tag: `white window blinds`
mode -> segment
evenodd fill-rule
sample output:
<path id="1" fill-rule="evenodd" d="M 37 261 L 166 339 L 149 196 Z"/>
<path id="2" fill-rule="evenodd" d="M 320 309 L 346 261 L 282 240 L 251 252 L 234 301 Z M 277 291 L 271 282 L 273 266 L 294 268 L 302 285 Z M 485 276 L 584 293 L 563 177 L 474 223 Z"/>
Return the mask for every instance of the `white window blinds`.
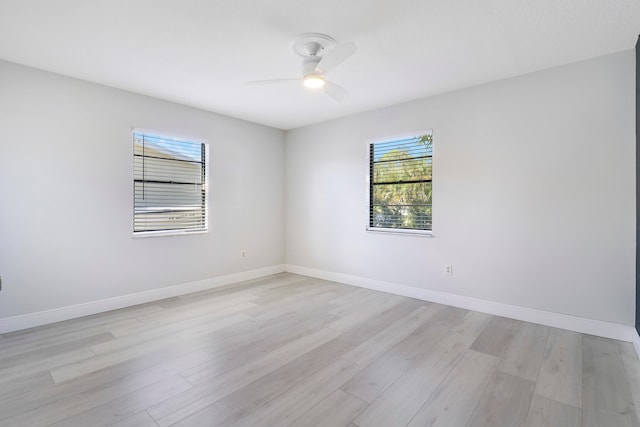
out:
<path id="1" fill-rule="evenodd" d="M 155 233 L 169 234 L 196 231 L 207 231 L 207 147 L 205 143 L 174 139 L 135 131 L 133 135 L 134 143 L 134 207 L 133 228 L 134 234 Z"/>
<path id="2" fill-rule="evenodd" d="M 417 230 L 428 231 L 432 230 L 432 135 L 430 133 L 406 138 L 377 142 L 369 144 L 369 209 L 368 228 L 372 230 L 379 229 L 402 230 Z"/>

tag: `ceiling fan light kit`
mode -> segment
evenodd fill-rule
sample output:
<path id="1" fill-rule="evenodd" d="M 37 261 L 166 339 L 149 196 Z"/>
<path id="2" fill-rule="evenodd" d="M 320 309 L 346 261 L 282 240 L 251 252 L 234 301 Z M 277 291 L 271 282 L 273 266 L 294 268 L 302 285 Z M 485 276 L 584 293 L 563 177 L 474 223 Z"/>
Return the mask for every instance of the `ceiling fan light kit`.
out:
<path id="1" fill-rule="evenodd" d="M 315 89 L 323 87 L 325 84 L 324 78 L 322 76 L 310 75 L 306 75 L 308 76 L 304 77 L 303 82 L 304 86 L 308 88 Z"/>
<path id="2" fill-rule="evenodd" d="M 334 39 L 327 35 L 319 33 L 304 33 L 293 39 L 289 45 L 291 51 L 303 58 L 302 67 L 302 79 L 282 79 L 255 81 L 250 83 L 259 84 L 282 83 L 301 80 L 304 86 L 311 89 L 321 89 L 328 95 L 339 102 L 346 99 L 347 91 L 340 86 L 325 79 L 325 75 L 334 68 L 346 60 L 356 52 L 356 45 L 352 43 L 337 43 Z"/>

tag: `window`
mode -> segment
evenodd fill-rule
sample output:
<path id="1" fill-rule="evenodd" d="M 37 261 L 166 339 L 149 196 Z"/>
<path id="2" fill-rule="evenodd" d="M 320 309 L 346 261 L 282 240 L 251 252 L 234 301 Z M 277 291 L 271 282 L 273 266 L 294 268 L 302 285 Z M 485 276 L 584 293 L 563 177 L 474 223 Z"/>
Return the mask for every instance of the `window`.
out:
<path id="1" fill-rule="evenodd" d="M 368 230 L 419 233 L 429 234 L 432 228 L 432 134 L 430 131 L 408 137 L 369 143 L 369 207 Z"/>
<path id="2" fill-rule="evenodd" d="M 133 227 L 134 235 L 157 234 L 173 234 L 207 230 L 207 143 L 182 140 L 133 131 L 134 147 L 134 206 Z"/>

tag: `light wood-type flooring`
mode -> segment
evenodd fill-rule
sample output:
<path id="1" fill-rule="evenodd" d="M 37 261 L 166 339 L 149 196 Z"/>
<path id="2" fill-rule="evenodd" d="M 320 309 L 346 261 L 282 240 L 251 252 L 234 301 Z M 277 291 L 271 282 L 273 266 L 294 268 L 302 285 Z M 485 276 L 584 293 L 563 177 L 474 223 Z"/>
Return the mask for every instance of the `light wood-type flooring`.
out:
<path id="1" fill-rule="evenodd" d="M 640 408 L 640 363 L 631 344 L 285 273 L 202 292 L 0 336 L 0 426 L 171 426 L 327 426 L 331 427 L 400 426 L 596 426 L 600 427 L 639 426 L 636 408 Z"/>

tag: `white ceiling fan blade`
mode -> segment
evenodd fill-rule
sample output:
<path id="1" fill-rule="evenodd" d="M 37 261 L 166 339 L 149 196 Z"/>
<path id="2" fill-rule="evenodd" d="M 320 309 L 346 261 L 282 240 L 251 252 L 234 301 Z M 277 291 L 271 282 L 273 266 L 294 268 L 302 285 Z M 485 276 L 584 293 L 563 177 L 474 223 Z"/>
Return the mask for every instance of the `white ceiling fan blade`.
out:
<path id="1" fill-rule="evenodd" d="M 257 85 L 261 85 L 276 84 L 290 82 L 299 82 L 302 80 L 299 78 L 290 78 L 288 79 L 274 79 L 264 80 L 250 81 L 246 83 L 248 84 Z"/>
<path id="2" fill-rule="evenodd" d="M 347 90 L 336 84 L 328 81 L 325 81 L 323 88 L 325 93 L 337 101 L 341 102 L 346 100 L 348 94 Z"/>
<path id="3" fill-rule="evenodd" d="M 355 53 L 357 49 L 356 45 L 352 43 L 344 43 L 338 45 L 326 54 L 322 58 L 316 67 L 316 72 L 322 75 L 326 74 L 335 67 L 343 62 Z"/>

